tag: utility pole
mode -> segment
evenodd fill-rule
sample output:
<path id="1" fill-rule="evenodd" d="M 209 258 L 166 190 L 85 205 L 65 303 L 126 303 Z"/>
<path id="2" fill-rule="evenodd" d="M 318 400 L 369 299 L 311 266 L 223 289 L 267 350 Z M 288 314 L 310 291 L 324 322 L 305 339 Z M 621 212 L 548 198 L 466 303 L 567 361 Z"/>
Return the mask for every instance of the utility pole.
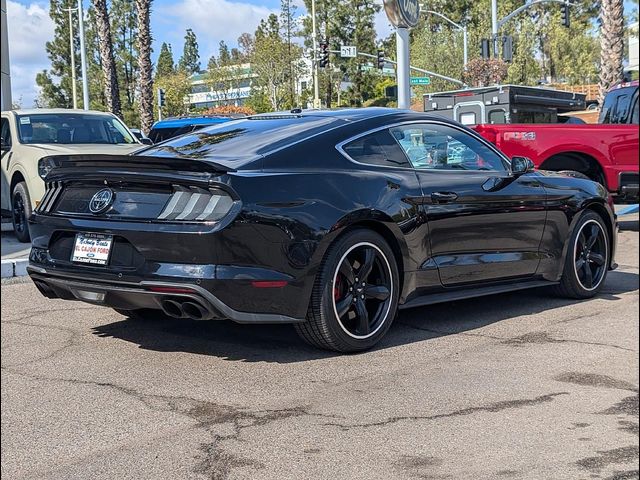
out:
<path id="1" fill-rule="evenodd" d="M 71 74 L 72 82 L 72 95 L 73 109 L 77 109 L 77 84 L 75 62 L 74 33 L 73 35 L 73 22 L 72 13 L 78 9 L 70 8 L 66 9 L 69 13 L 70 46 L 71 69 L 72 75 Z"/>
<path id="2" fill-rule="evenodd" d="M 568 0 L 529 0 L 523 5 L 519 7 L 498 21 L 498 11 L 497 0 L 491 0 L 492 28 L 492 40 L 494 57 L 498 59 L 498 34 L 500 30 L 508 21 L 525 10 L 542 3 L 546 3 L 550 2 L 555 3 L 561 3 L 566 10 L 566 17 L 567 21 L 563 22 L 566 27 L 569 20 L 569 14 L 568 7 L 576 5 Z"/>
<path id="3" fill-rule="evenodd" d="M 491 9 L 492 31 L 492 39 L 491 39 L 493 47 L 493 54 L 494 58 L 498 58 L 498 11 L 497 0 L 491 0 Z"/>
<path id="4" fill-rule="evenodd" d="M 409 109 L 411 100 L 410 98 L 411 94 L 409 71 L 409 29 L 402 27 L 396 27 L 396 34 L 397 82 L 398 88 L 398 108 L 403 109 Z"/>
<path id="5" fill-rule="evenodd" d="M 78 5 L 79 29 L 80 43 L 81 65 L 81 69 L 83 88 L 83 106 L 84 110 L 89 110 L 89 94 L 87 70 L 87 64 L 85 44 L 85 39 L 83 15 L 83 11 L 82 0 L 78 0 Z"/>
<path id="6" fill-rule="evenodd" d="M 0 84 L 0 110 L 11 110 L 12 108 L 11 81 L 9 55 L 9 46 L 7 18 L 6 4 L 6 0 L 1 0 L 0 5 L 0 34 L 1 38 L 0 45 L 0 57 L 1 71 L 0 75 L 1 79 Z M 4 182 L 1 186 L 5 187 Z"/>
<path id="7" fill-rule="evenodd" d="M 313 48 L 313 66 L 314 74 L 313 72 L 314 82 L 314 95 L 313 108 L 320 108 L 319 87 L 319 80 L 318 57 L 317 32 L 316 25 L 316 17 L 315 0 L 312 0 L 312 26 Z"/>

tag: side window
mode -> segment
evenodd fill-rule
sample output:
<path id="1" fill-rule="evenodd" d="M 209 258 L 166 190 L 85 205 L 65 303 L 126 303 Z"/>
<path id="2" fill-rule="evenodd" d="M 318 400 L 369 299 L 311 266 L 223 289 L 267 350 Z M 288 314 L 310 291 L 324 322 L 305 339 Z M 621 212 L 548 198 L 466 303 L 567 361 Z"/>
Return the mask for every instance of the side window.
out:
<path id="1" fill-rule="evenodd" d="M 418 169 L 459 170 L 478 170 L 507 171 L 506 166 L 501 157 L 486 145 L 466 132 L 445 125 L 431 124 L 416 124 L 391 128 L 391 132 L 408 157 L 413 166 Z"/>
<path id="2" fill-rule="evenodd" d="M 1 141 L 2 145 L 10 147 L 12 142 L 11 143 L 11 138 L 9 120 L 6 118 L 1 118 L 0 129 L 0 133 Z"/>
<path id="3" fill-rule="evenodd" d="M 489 112 L 488 119 L 490 124 L 506 124 L 506 113 L 504 109 L 494 109 Z"/>
<path id="4" fill-rule="evenodd" d="M 385 166 L 402 167 L 411 168 L 410 164 L 389 131 L 385 129 L 359 138 L 343 146 L 343 150 L 354 160 L 361 163 L 374 165 Z"/>
<path id="5" fill-rule="evenodd" d="M 635 100 L 632 111 L 630 123 L 633 124 L 637 125 L 640 123 L 639 114 L 640 114 L 639 109 L 639 97 L 640 96 L 636 95 Z"/>
<path id="6" fill-rule="evenodd" d="M 630 92 L 625 92 L 618 95 L 616 104 L 614 112 L 612 112 L 612 116 L 611 123 L 622 124 L 628 123 L 630 106 L 631 104 L 631 96 Z M 629 90 L 628 88 L 623 90 Z"/>

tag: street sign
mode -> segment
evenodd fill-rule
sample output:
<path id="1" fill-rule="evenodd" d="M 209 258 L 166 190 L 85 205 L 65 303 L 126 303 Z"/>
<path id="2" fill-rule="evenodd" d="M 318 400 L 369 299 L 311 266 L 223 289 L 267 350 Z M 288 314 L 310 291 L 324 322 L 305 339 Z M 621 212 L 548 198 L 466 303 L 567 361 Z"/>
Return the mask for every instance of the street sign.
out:
<path id="1" fill-rule="evenodd" d="M 357 47 L 355 46 L 348 46 L 342 45 L 340 49 L 340 56 L 343 58 L 355 58 L 357 55 Z"/>
<path id="2" fill-rule="evenodd" d="M 430 77 L 411 77 L 410 80 L 410 84 L 413 85 L 429 85 L 431 82 Z"/>

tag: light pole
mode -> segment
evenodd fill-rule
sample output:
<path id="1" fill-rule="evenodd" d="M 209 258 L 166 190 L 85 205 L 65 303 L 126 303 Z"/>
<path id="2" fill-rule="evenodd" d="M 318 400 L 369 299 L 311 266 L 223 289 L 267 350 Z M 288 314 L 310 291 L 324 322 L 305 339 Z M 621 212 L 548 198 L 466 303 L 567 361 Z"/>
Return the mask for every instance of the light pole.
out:
<path id="1" fill-rule="evenodd" d="M 84 110 L 89 110 L 89 93 L 87 73 L 87 65 L 85 43 L 82 0 L 78 0 L 78 5 L 79 29 L 80 43 L 81 65 L 81 69 L 83 88 L 83 106 Z"/>
<path id="2" fill-rule="evenodd" d="M 466 25 L 459 24 L 442 14 L 438 12 L 431 10 L 424 10 L 424 12 L 435 15 L 441 18 L 446 21 L 457 29 L 462 31 L 463 35 L 463 62 L 465 69 L 468 62 L 468 34 Z"/>
<path id="3" fill-rule="evenodd" d="M 318 55 L 317 36 L 316 21 L 315 0 L 312 0 L 312 26 L 313 48 L 313 63 L 314 91 L 314 97 L 313 108 L 320 108 L 319 89 L 319 81 L 318 74 L 319 76 L 318 63 Z"/>
<path id="4" fill-rule="evenodd" d="M 410 68 L 409 51 L 409 29 L 405 27 L 396 27 L 396 50 L 397 66 L 396 70 L 398 91 L 398 108 L 403 109 L 409 109 L 411 100 L 410 78 L 409 73 Z"/>
<path id="5" fill-rule="evenodd" d="M 76 78 L 75 57 L 74 39 L 73 28 L 73 22 L 72 13 L 78 9 L 72 8 L 67 9 L 63 9 L 69 12 L 69 19 L 70 41 L 70 48 L 71 68 L 72 90 L 72 96 L 73 108 L 77 110 L 77 82 Z"/>
<path id="6" fill-rule="evenodd" d="M 504 25 L 508 21 L 525 10 L 539 4 L 548 2 L 566 4 L 564 5 L 572 6 L 577 5 L 566 0 L 526 0 L 525 4 L 519 7 L 498 21 L 498 11 L 497 0 L 491 0 L 492 33 L 493 52 L 496 59 L 498 56 L 498 35 L 499 31 Z"/>

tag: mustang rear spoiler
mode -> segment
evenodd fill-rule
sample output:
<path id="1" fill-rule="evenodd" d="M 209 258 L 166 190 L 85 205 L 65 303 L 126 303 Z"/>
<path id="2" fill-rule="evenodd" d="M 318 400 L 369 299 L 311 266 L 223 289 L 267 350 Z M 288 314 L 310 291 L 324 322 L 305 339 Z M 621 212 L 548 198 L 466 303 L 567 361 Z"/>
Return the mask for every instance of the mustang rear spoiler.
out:
<path id="1" fill-rule="evenodd" d="M 56 169 L 80 169 L 93 168 L 99 170 L 108 170 L 155 171 L 175 171 L 218 174 L 237 171 L 232 168 L 212 161 L 186 158 L 137 155 L 117 155 L 95 154 L 87 154 L 85 155 L 58 155 L 43 157 L 40 161 L 49 163 L 50 167 Z"/>

